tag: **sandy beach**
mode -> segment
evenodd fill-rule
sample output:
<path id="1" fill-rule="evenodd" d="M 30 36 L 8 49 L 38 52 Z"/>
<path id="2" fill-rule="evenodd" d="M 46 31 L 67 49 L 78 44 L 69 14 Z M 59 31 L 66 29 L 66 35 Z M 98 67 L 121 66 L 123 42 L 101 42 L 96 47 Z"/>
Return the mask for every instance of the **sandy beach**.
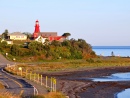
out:
<path id="1" fill-rule="evenodd" d="M 51 74 L 47 74 L 47 75 L 54 76 L 58 79 L 57 87 L 58 91 L 62 92 L 71 98 L 117 98 L 115 97 L 117 93 L 122 91 L 123 90 L 127 88 L 130 88 L 130 81 L 112 82 L 94 82 L 88 79 L 89 80 L 83 79 L 81 79 L 85 77 L 88 78 L 92 78 L 97 77 L 108 76 L 115 73 L 125 72 L 129 72 L 130 71 L 130 67 L 112 67 L 110 68 L 91 69 L 86 69 L 74 71 L 59 72 Z"/>

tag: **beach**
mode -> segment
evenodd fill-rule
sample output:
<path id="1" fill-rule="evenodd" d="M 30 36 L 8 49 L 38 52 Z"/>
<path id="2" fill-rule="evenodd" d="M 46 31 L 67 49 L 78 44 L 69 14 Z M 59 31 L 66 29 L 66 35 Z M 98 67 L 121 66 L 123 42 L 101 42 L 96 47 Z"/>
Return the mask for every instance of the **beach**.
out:
<path id="1" fill-rule="evenodd" d="M 93 78 L 97 77 L 108 76 L 115 73 L 129 72 L 130 71 L 130 67 L 128 66 L 124 67 L 113 67 L 103 68 L 89 69 L 85 69 L 73 71 L 58 72 L 54 73 L 49 73 L 45 75 L 55 76 L 58 80 L 57 85 L 57 90 L 63 93 L 71 98 L 116 98 L 116 94 L 119 92 L 123 91 L 125 89 L 130 88 L 130 81 L 123 81 L 117 82 L 119 81 L 113 82 L 94 82 L 89 79 L 89 78 Z M 83 77 L 87 77 L 88 79 L 80 79 Z"/>

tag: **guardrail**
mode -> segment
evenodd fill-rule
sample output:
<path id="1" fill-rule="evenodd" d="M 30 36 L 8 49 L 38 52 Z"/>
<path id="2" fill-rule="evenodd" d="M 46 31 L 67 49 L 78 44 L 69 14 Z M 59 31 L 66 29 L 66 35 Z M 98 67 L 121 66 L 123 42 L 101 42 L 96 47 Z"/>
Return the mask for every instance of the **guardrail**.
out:
<path id="1" fill-rule="evenodd" d="M 51 77 L 49 78 L 48 76 L 44 77 L 42 75 L 35 73 L 32 72 L 27 70 L 28 69 L 24 69 L 21 67 L 16 66 L 18 65 L 13 65 L 7 64 L 7 67 L 5 67 L 5 70 L 11 73 L 25 78 L 38 84 L 45 87 L 51 92 L 55 92 L 58 90 L 56 89 L 57 83 L 57 79 L 55 77 Z"/>

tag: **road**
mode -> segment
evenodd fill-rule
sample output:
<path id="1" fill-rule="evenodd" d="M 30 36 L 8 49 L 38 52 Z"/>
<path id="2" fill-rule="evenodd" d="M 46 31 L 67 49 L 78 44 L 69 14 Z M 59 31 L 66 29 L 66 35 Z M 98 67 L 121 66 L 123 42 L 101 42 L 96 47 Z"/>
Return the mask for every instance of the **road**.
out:
<path id="1" fill-rule="evenodd" d="M 0 66 L 3 67 L 4 67 L 8 64 L 14 64 L 14 62 L 8 61 L 4 56 L 0 54 Z"/>
<path id="2" fill-rule="evenodd" d="M 0 54 L 0 82 L 1 82 L 5 85 L 6 89 L 7 90 L 3 90 L 3 92 L 7 91 L 5 92 L 11 92 L 12 94 L 26 96 L 34 95 L 34 87 L 30 84 L 25 81 L 25 80 L 15 77 L 14 76 L 9 74 L 2 69 L 8 64 L 14 64 L 14 62 L 11 62 L 7 60 Z"/>

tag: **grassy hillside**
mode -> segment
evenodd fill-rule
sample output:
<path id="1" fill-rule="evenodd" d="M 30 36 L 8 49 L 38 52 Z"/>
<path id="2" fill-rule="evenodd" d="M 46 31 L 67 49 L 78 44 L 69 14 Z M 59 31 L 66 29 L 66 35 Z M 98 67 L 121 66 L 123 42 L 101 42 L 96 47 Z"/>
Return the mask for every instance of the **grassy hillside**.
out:
<path id="1" fill-rule="evenodd" d="M 6 58 L 10 60 L 14 60 L 15 57 L 15 61 L 20 62 L 34 62 L 38 61 L 57 60 L 62 59 L 62 60 L 82 59 L 91 58 L 96 57 L 96 55 L 94 51 L 92 49 L 91 45 L 86 42 L 86 41 L 82 39 L 74 40 L 76 39 L 72 39 L 70 40 L 66 40 L 63 42 L 54 41 L 50 43 L 51 42 L 46 41 L 44 44 L 34 41 L 29 40 L 23 41 L 18 41 L 14 40 L 14 44 L 12 45 L 7 45 L 7 43 L 3 41 L 4 42 L 0 42 L 0 51 L 4 56 L 6 55 Z M 6 54 L 7 52 L 8 54 L 7 56 Z"/>

